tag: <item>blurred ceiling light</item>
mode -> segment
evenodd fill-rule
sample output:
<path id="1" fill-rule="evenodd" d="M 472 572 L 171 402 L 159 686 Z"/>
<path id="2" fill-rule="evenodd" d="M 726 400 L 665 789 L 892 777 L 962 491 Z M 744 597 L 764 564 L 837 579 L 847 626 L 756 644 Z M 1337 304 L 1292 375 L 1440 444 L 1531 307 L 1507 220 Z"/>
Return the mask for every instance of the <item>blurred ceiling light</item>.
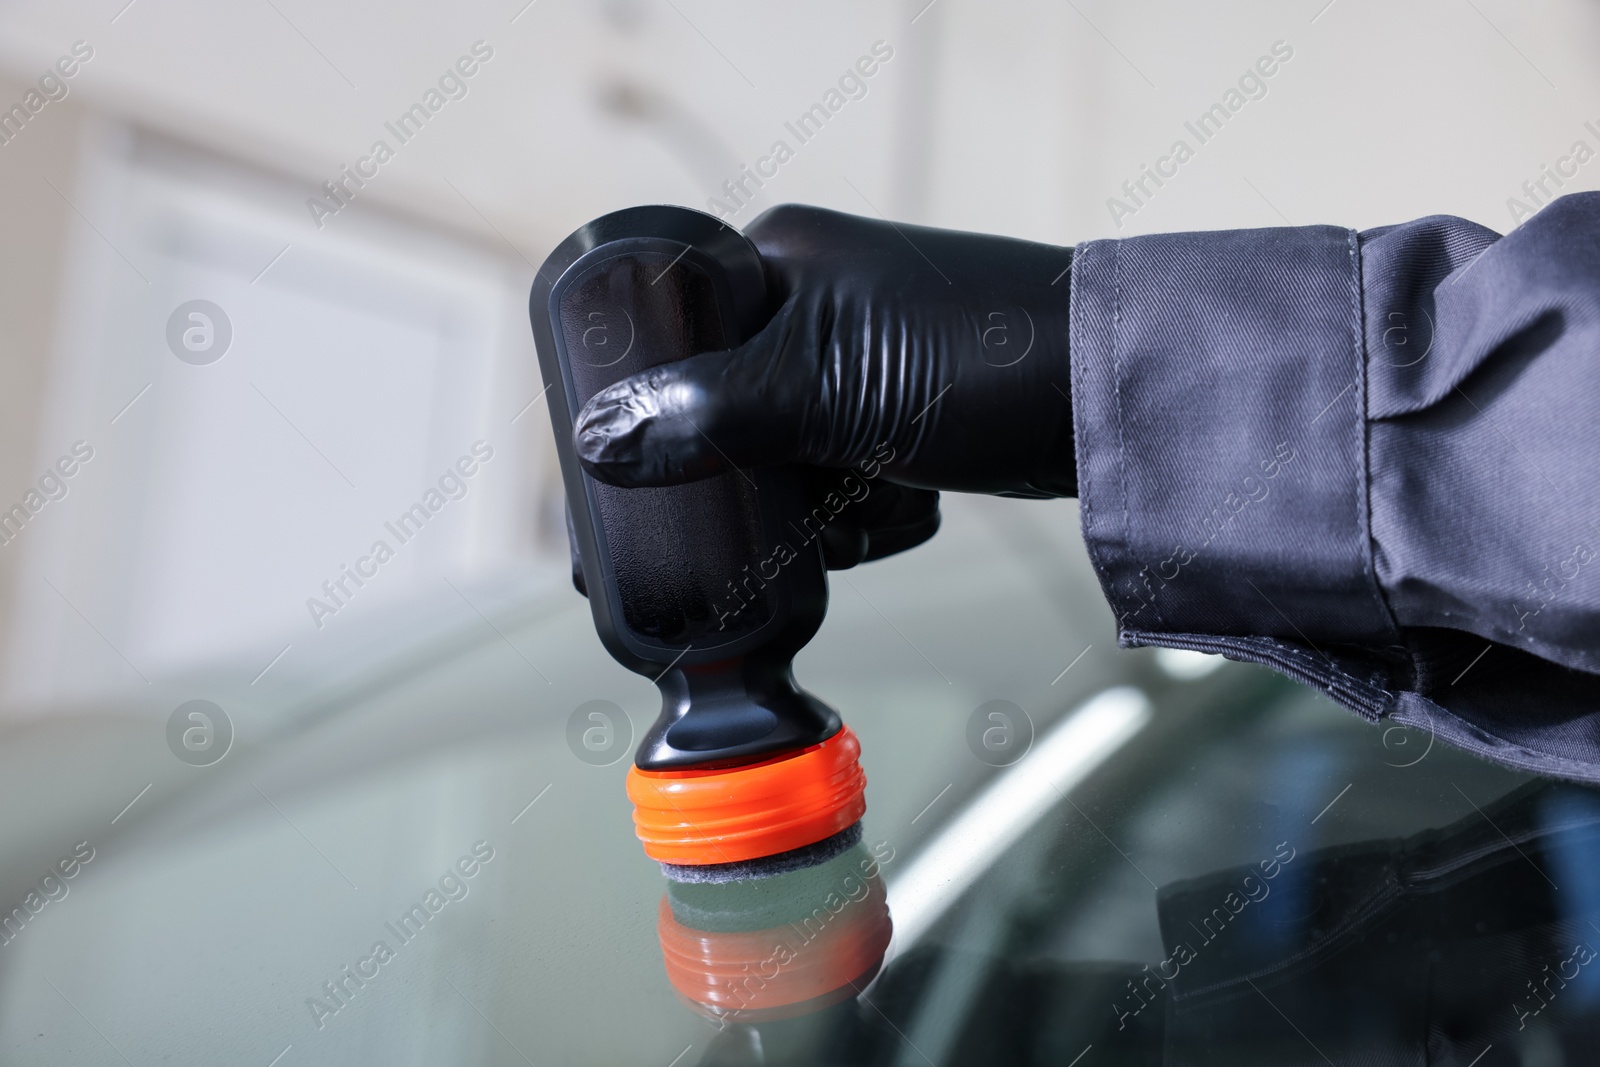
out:
<path id="1" fill-rule="evenodd" d="M 1153 715 L 1149 699 L 1136 688 L 1124 686 L 1102 691 L 1059 721 L 1025 757 L 998 776 L 948 825 L 927 843 L 911 863 L 890 877 L 889 896 L 895 943 L 902 950 L 913 946 L 980 876 L 1042 817 L 1059 805 L 1080 782 L 1143 729 Z"/>

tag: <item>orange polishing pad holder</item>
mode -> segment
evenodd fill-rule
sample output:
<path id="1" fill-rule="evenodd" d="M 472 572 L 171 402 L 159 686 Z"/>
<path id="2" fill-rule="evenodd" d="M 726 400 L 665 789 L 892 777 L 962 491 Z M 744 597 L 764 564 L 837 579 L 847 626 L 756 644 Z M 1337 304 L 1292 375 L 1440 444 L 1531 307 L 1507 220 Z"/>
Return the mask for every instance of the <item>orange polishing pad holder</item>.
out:
<path id="1" fill-rule="evenodd" d="M 846 725 L 826 741 L 770 760 L 719 770 L 645 771 L 633 766 L 628 773 L 626 789 L 635 806 L 636 831 L 648 856 L 663 863 L 694 866 L 738 862 L 773 856 L 823 840 L 859 821 L 865 812 L 865 776 L 859 764 L 860 745 L 853 731 Z"/>

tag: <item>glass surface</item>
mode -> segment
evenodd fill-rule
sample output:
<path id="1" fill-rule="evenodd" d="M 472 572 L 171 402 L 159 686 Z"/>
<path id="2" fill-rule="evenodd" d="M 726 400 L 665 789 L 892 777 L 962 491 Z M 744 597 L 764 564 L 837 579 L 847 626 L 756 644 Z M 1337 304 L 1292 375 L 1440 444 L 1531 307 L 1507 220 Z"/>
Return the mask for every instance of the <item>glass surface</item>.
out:
<path id="1" fill-rule="evenodd" d="M 234 708 L 232 749 L 209 767 L 184 764 L 159 734 L 107 713 L 38 724 L 4 751 L 6 883 L 18 903 L 35 886 L 44 902 L 1 949 L 0 1048 L 7 1063 L 153 1063 L 180 1046 L 186 1062 L 285 1063 L 1068 1063 L 1077 1055 L 1118 1063 L 1465 1062 L 1488 1045 L 1577 1064 L 1593 1036 L 1599 968 L 1580 964 L 1600 902 L 1600 806 L 1592 792 L 1554 788 L 1467 757 L 1414 732 L 1376 728 L 1261 670 L 1185 656 L 1113 651 L 1062 622 L 1053 596 L 1087 594 L 1082 563 L 1066 551 L 1043 570 L 976 549 L 994 537 L 1042 549 L 1074 534 L 1072 506 L 953 499 L 947 527 L 923 555 L 834 577 L 834 607 L 798 674 L 840 708 L 862 738 L 870 786 L 863 844 L 822 869 L 761 884 L 672 889 L 637 847 L 621 785 L 629 745 L 656 710 L 651 688 L 604 658 L 580 597 L 564 587 L 506 596 L 482 618 L 458 610 L 413 648 L 389 647 L 335 685 L 306 683 L 292 700 Z M 987 627 L 982 647 L 916 619 L 928 569 L 963 558 L 936 594 Z M 969 741 L 971 722 L 1026 731 L 1018 707 L 1034 727 L 1026 755 Z M 1367 898 L 1388 878 L 1417 883 L 1405 901 L 1380 907 Z M 592 734 L 584 739 L 533 706 L 569 706 Z M 592 698 L 624 707 L 625 722 L 578 716 Z M 963 821 L 1005 789 L 1011 799 L 992 822 Z"/>

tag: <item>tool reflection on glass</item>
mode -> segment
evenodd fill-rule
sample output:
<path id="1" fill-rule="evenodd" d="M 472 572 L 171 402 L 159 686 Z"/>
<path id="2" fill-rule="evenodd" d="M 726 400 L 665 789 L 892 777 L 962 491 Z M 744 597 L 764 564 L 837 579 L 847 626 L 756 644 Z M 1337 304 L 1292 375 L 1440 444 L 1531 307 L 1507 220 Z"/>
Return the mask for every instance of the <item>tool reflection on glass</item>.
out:
<path id="1" fill-rule="evenodd" d="M 668 980 L 691 1010 L 720 1024 L 765 1022 L 815 1013 L 854 996 L 875 978 L 890 941 L 892 926 L 879 865 L 893 855 L 887 844 L 870 851 L 858 843 L 827 862 L 769 878 L 723 883 L 671 883 L 660 901 L 657 927 Z"/>
<path id="2" fill-rule="evenodd" d="M 849 528 L 807 511 L 798 468 L 735 469 L 685 486 L 625 489 L 596 480 L 577 462 L 572 435 L 575 415 L 595 394 L 623 379 L 747 339 L 771 316 L 762 260 L 744 236 L 707 215 L 674 207 L 644 207 L 605 215 L 574 232 L 543 264 L 529 301 L 567 495 L 576 587 L 588 596 L 599 635 L 614 659 L 654 681 L 663 696 L 663 711 L 638 748 L 627 784 L 644 850 L 676 880 L 722 881 L 767 875 L 824 862 L 859 842 L 865 783 L 858 740 L 834 710 L 796 685 L 791 659 L 817 631 L 826 608 L 825 552 Z"/>
<path id="3" fill-rule="evenodd" d="M 1250 863 L 1163 885 L 1156 896 L 1163 958 L 1151 963 L 1054 959 L 1009 948 L 990 954 L 954 939 L 918 943 L 881 968 L 866 1003 L 854 996 L 873 976 L 844 982 L 846 973 L 876 961 L 889 936 L 889 918 L 872 875 L 850 881 L 869 859 L 860 846 L 815 869 L 731 885 L 673 884 L 661 905 L 659 929 L 669 980 L 693 1010 L 721 1026 L 700 1062 L 710 1064 L 920 1063 L 908 1038 L 934 1062 L 1062 1064 L 1090 1045 L 1099 1063 L 1233 1067 L 1240 1064 L 1380 1064 L 1401 1067 L 1446 1063 L 1591 1063 L 1600 1041 L 1600 792 L 1536 780 L 1498 800 L 1484 800 L 1454 823 L 1411 835 L 1300 850 L 1262 838 Z M 957 1016 L 928 1027 L 943 1034 L 944 1058 L 917 1025 L 946 1010 L 929 1002 L 952 981 L 977 985 Z"/>

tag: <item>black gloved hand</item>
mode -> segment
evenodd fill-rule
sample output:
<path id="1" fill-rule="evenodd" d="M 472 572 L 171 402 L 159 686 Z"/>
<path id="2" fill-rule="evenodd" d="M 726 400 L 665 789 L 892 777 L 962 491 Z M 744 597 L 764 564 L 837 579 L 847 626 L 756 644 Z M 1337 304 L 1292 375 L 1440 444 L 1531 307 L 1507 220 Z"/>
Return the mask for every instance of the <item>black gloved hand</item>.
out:
<path id="1" fill-rule="evenodd" d="M 846 566 L 914 546 L 937 529 L 937 489 L 1041 498 L 1076 494 L 1068 361 L 1068 270 L 1072 250 L 1006 238 L 889 223 L 811 207 L 784 205 L 765 212 L 745 232 L 761 253 L 779 309 L 766 327 L 742 346 L 653 368 L 603 389 L 584 406 L 573 427 L 577 455 L 594 477 L 623 487 L 681 484 L 738 467 L 793 463 L 819 468 L 849 468 L 881 460 L 884 483 L 844 511 L 823 546 L 830 568 Z M 814 493 L 827 492 L 840 475 L 812 469 L 807 476 Z"/>

